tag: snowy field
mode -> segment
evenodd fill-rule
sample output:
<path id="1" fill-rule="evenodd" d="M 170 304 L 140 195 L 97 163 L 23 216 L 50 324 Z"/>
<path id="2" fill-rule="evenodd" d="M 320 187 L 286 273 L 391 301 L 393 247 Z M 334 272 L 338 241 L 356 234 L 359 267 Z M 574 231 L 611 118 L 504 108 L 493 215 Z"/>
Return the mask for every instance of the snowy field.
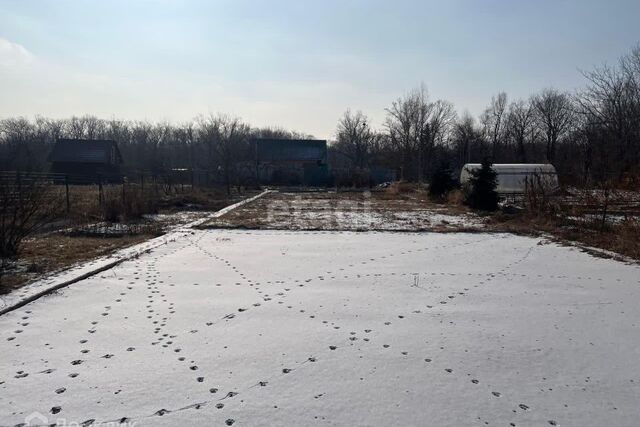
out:
<path id="1" fill-rule="evenodd" d="M 150 426 L 202 425 L 269 426 L 331 425 L 336 426 L 637 426 L 640 413 L 640 267 L 592 257 L 579 250 L 506 234 L 300 232 L 211 230 L 193 232 L 92 278 L 77 283 L 0 317 L 0 425 L 74 423 Z"/>

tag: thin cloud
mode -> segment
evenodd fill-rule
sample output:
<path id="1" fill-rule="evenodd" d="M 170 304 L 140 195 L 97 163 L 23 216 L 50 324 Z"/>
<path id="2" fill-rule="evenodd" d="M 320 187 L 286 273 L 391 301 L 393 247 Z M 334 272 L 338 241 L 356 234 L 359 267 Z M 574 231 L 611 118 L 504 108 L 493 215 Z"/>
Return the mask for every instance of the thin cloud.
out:
<path id="1" fill-rule="evenodd" d="M 0 67 L 5 68 L 20 68 L 31 65 L 36 61 L 36 57 L 22 45 L 15 43 L 3 38 L 0 38 Z"/>

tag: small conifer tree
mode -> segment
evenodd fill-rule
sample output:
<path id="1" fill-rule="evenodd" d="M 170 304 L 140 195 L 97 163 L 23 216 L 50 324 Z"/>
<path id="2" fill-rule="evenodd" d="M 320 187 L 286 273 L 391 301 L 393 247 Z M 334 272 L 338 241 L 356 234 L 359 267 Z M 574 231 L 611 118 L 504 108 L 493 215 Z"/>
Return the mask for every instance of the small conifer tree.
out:
<path id="1" fill-rule="evenodd" d="M 498 206 L 499 197 L 496 191 L 497 185 L 497 173 L 493 170 L 491 161 L 485 157 L 482 163 L 481 168 L 471 172 L 472 176 L 470 180 L 470 188 L 467 194 L 466 203 L 474 209 L 489 211 L 493 211 L 497 210 Z"/>
<path id="2" fill-rule="evenodd" d="M 432 199 L 441 201 L 445 200 L 449 192 L 456 188 L 456 181 L 454 180 L 452 171 L 448 162 L 447 161 L 443 161 L 433 174 L 431 177 L 429 189 L 429 195 Z"/>

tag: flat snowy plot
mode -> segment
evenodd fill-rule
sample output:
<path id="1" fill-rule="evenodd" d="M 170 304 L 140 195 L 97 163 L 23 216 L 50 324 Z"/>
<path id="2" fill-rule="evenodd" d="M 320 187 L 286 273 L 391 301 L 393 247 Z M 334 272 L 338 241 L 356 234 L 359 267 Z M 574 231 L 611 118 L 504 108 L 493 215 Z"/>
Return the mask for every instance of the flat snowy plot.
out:
<path id="1" fill-rule="evenodd" d="M 196 231 L 157 250 L 0 317 L 0 425 L 13 425 L 27 421 L 34 423 L 130 422 L 139 425 L 232 425 L 448 426 L 487 425 L 637 426 L 640 418 L 640 268 L 593 257 L 573 249 L 506 234 L 468 234 L 235 231 Z"/>

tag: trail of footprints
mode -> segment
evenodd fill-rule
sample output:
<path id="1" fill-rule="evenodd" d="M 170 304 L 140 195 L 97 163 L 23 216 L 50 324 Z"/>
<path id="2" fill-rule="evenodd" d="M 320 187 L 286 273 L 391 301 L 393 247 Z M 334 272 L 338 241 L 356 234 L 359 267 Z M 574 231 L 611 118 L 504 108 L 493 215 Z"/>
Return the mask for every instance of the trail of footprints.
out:
<path id="1" fill-rule="evenodd" d="M 77 341 L 79 345 L 78 356 L 69 361 L 66 377 L 72 379 L 76 378 L 80 376 L 79 368 L 91 357 L 91 339 L 95 339 L 95 334 L 99 331 L 100 319 L 105 318 L 111 314 L 112 306 L 107 304 L 96 317 L 88 323 L 86 333 L 88 334 Z M 122 303 L 130 291 L 134 289 L 135 282 L 142 279 L 141 272 L 141 265 L 147 265 L 147 271 L 145 274 L 145 283 L 150 294 L 159 293 L 157 287 L 153 287 L 156 282 L 158 274 L 155 270 L 155 265 L 159 259 L 155 258 L 150 262 L 135 261 L 136 269 L 133 275 L 134 280 L 128 283 L 125 290 L 121 291 L 118 296 L 114 301 L 114 304 Z M 28 321 L 32 313 L 32 310 L 25 310 L 21 319 L 21 325 L 24 327 L 28 326 Z M 53 389 L 53 394 L 60 395 L 66 393 L 69 387 L 73 387 L 73 384 L 66 385 Z M 48 412 L 55 415 L 62 412 L 64 408 L 58 404 L 53 404 Z M 116 356 L 114 353 L 108 353 L 101 355 L 93 355 L 97 359 L 107 360 Z M 54 373 L 57 370 L 51 367 L 35 373 L 47 375 Z M 29 373 L 22 371 L 17 371 L 15 378 L 19 379 L 27 377 Z M 130 352 L 136 351 L 135 347 L 130 346 L 120 350 Z M 89 425 L 96 420 L 89 419 L 79 425 Z M 49 349 L 55 348 L 47 342 L 43 345 Z M 17 338 L 11 335 L 6 341 L 13 341 Z M 171 252 L 174 253 L 182 249 L 183 245 Z M 106 279 L 106 275 L 102 274 L 99 278 Z M 117 390 L 113 394 L 119 394 L 122 390 Z M 149 313 L 153 313 L 154 309 L 149 309 Z M 124 320 L 128 320 L 128 316 L 124 316 Z M 48 360 L 44 360 L 44 364 L 48 364 Z M 0 381 L 0 386 L 4 384 L 4 381 Z M 174 305 L 170 302 L 169 306 L 170 308 Z M 21 329 L 18 333 L 23 333 Z M 20 344 L 16 343 L 17 348 Z M 151 315 L 146 318 L 152 318 Z M 117 280 L 124 280 L 120 278 Z M 153 297 L 149 299 L 152 301 Z"/>
<path id="2" fill-rule="evenodd" d="M 160 257 L 155 257 L 149 261 L 136 261 L 136 270 L 133 275 L 133 279 L 112 303 L 117 304 L 122 303 L 134 286 L 144 285 L 147 291 L 145 308 L 147 320 L 155 338 L 150 344 L 164 348 L 172 347 L 178 361 L 185 364 L 188 369 L 195 374 L 194 379 L 197 383 L 203 383 L 209 394 L 219 394 L 219 389 L 206 384 L 206 376 L 198 373 L 198 364 L 184 355 L 178 343 L 178 334 L 167 332 L 166 328 L 176 312 L 175 306 L 161 289 L 165 286 L 173 287 L 176 283 L 165 283 L 160 277 L 157 266 Z M 189 245 L 193 245 L 207 256 L 221 263 L 236 273 L 240 280 L 234 284 L 240 286 L 246 284 L 256 291 L 262 300 L 249 307 L 239 307 L 236 313 L 231 313 L 219 319 L 206 322 L 204 326 L 212 326 L 220 322 L 225 322 L 244 312 L 277 298 L 280 305 L 295 287 L 302 287 L 314 281 L 323 281 L 327 279 L 350 279 L 382 276 L 382 274 L 344 274 L 345 269 L 341 268 L 336 271 L 328 271 L 315 277 L 291 281 L 291 287 L 286 287 L 285 281 L 264 282 L 268 285 L 275 284 L 283 287 L 283 291 L 271 295 L 260 290 L 261 283 L 252 281 L 227 260 L 202 247 L 199 243 L 208 233 L 202 231 L 197 238 L 177 247 L 163 256 L 167 256 L 177 253 Z M 190 409 L 199 409 L 213 402 L 218 410 L 225 408 L 222 400 L 236 396 L 238 391 L 228 391 L 222 398 L 210 399 L 182 408 L 172 410 L 162 409 L 144 417 L 117 419 L 126 421 L 153 416 L 162 416 L 168 413 Z M 525 261 L 535 247 L 531 247 L 525 255 L 508 264 L 496 273 L 468 273 L 463 276 L 480 278 L 475 287 L 488 283 L 498 275 L 509 275 L 508 270 Z M 277 377 L 290 374 L 305 364 L 317 362 L 319 356 L 315 355 L 303 361 L 297 362 L 268 378 L 264 378 L 245 388 L 265 387 Z M 437 249 L 452 249 L 453 246 L 442 245 L 437 247 L 411 249 L 361 261 L 357 267 L 375 262 L 381 262 L 390 257 Z M 371 344 L 374 328 L 360 332 L 350 331 L 344 342 L 351 348 L 358 339 Z M 91 320 L 87 330 L 88 336 L 79 340 L 81 345 L 80 356 L 87 356 L 91 351 L 88 345 L 90 336 L 98 332 L 100 320 Z M 7 341 L 15 341 L 30 323 L 31 310 L 25 310 L 18 323 L 18 328 L 14 330 L 14 335 L 7 337 Z M 419 278 L 423 275 L 459 276 L 455 273 L 440 273 L 434 272 L 418 274 L 393 272 L 385 275 L 402 277 L 411 276 L 414 281 L 413 286 L 420 287 Z M 447 303 L 459 296 L 464 296 L 470 289 L 466 287 L 452 293 L 436 304 L 426 305 L 427 310 Z M 319 321 L 335 330 L 339 330 L 341 326 L 300 309 L 300 313 Z M 398 319 L 422 314 L 423 310 L 416 310 L 411 313 L 398 315 Z M 526 403 L 521 403 L 512 412 L 532 410 Z M 108 317 L 113 306 L 107 304 L 99 316 Z M 483 383 L 477 377 L 467 373 L 470 383 L 476 385 Z M 70 367 L 76 367 L 85 362 L 81 357 L 70 361 Z M 336 344 L 327 346 L 326 352 L 337 351 L 344 347 Z M 54 394 L 60 395 L 67 391 L 66 385 L 54 389 Z M 53 405 L 50 410 L 53 415 L 63 410 L 59 405 Z M 14 377 L 18 379 L 26 377 L 30 374 L 19 370 Z M 79 376 L 78 371 L 70 370 L 67 376 L 72 379 Z M 567 278 L 567 276 L 538 275 L 538 278 Z M 107 360 L 117 356 L 108 353 L 97 357 Z M 503 397 L 500 391 L 491 390 L 491 395 L 496 398 Z M 456 246 L 464 246 L 482 242 L 482 240 L 467 242 Z M 38 374 L 50 374 L 56 369 L 45 369 Z M 388 327 L 395 319 L 389 319 L 381 324 Z M 426 365 L 433 362 L 432 356 L 424 358 Z M 454 370 L 446 367 L 445 373 L 455 375 Z M 401 351 L 399 356 L 408 357 L 408 352 Z M 231 425 L 236 421 L 227 418 L 226 424 Z M 548 420 L 549 425 L 557 425 L 556 420 Z M 591 277 L 576 277 L 582 280 L 591 280 Z M 127 347 L 125 351 L 135 351 L 135 347 Z M 382 348 L 390 348 L 388 344 L 382 343 Z M 348 268 L 356 268 L 356 264 L 349 264 Z M 192 329 L 189 333 L 197 333 L 198 329 Z M 15 346 L 19 347 L 20 343 L 16 341 Z M 5 382 L 0 380 L 0 387 Z"/>
<path id="3" fill-rule="evenodd" d="M 535 247 L 531 247 L 524 256 L 508 264 L 495 274 L 490 273 L 466 274 L 468 276 L 485 277 L 475 287 L 488 283 L 498 274 L 505 274 L 509 269 L 525 260 L 530 254 Z M 317 357 L 312 356 L 306 360 L 292 364 L 296 368 L 283 368 L 281 375 L 289 374 L 303 364 L 317 361 Z M 223 263 L 237 272 L 237 268 L 233 266 L 226 260 L 210 252 L 198 245 L 198 248 L 209 256 Z M 369 277 L 379 277 L 383 274 L 373 274 L 342 275 L 340 278 L 347 279 Z M 465 288 L 457 292 L 453 292 L 447 296 L 449 301 L 453 299 L 458 295 L 463 296 L 471 289 Z M 354 346 L 353 342 L 359 339 L 357 332 L 351 331 L 347 339 L 350 346 Z M 468 372 L 466 376 L 471 378 L 470 382 L 475 385 L 480 384 L 480 380 Z M 327 320 L 322 320 L 322 324 L 329 325 L 334 329 L 339 329 L 342 327 Z M 429 249 L 430 248 L 422 248 L 414 250 L 407 250 L 399 254 L 402 255 Z M 320 275 L 315 278 L 305 279 L 305 283 L 311 282 L 315 279 L 321 281 L 325 280 L 325 276 Z M 517 408 L 525 412 L 531 408 L 522 402 Z M 370 261 L 372 262 L 385 259 L 387 256 L 382 256 L 378 259 L 372 258 L 368 261 L 362 261 L 361 264 L 366 264 Z M 501 392 L 493 390 L 491 394 L 494 398 L 499 398 L 503 396 Z M 330 279 L 335 279 L 337 273 L 330 271 L 326 272 Z M 329 351 L 334 351 L 340 348 L 336 345 L 328 345 Z M 446 275 L 455 276 L 455 273 L 434 273 L 430 275 Z M 363 342 L 371 342 L 370 335 L 362 337 Z M 416 276 L 415 274 L 407 273 L 399 273 L 398 276 Z M 433 358 L 429 357 L 424 359 L 427 364 L 433 362 Z M 453 375 L 453 369 L 446 367 L 445 372 Z M 549 420 L 548 425 L 557 425 L 556 420 Z M 257 383 L 262 386 L 266 386 L 268 381 L 261 381 Z M 410 314 L 418 315 L 423 312 L 419 310 L 416 310 Z M 364 333 L 369 335 L 372 331 L 372 329 L 365 329 Z M 391 325 L 391 321 L 385 321 L 383 325 L 387 326 Z M 399 353 L 403 356 L 409 355 L 405 350 Z M 441 300 L 439 304 L 447 304 L 448 300 Z M 398 319 L 404 319 L 407 315 L 398 315 Z M 310 313 L 309 317 L 313 319 L 318 317 Z M 426 305 L 427 309 L 433 308 L 435 305 Z M 383 344 L 382 348 L 389 348 L 389 344 Z M 462 245 L 472 244 L 478 242 L 469 242 Z M 247 279 L 240 272 L 242 279 Z M 275 283 L 284 284 L 283 280 Z M 291 290 L 290 288 L 284 288 L 287 292 Z M 277 296 L 282 296 L 285 294 L 281 292 Z M 348 267 L 356 267 L 353 263 Z M 392 277 L 397 273 L 389 273 Z M 271 300 L 267 296 L 264 301 Z M 513 409 L 513 413 L 517 413 L 517 409 Z M 300 280 L 293 280 L 296 284 Z M 344 271 L 344 268 L 340 268 L 339 271 Z M 515 423 L 511 423 L 510 426 L 515 426 Z M 300 310 L 302 314 L 306 310 Z M 250 279 L 248 283 L 252 286 Z M 291 309 L 290 304 L 287 308 Z M 394 256 L 393 253 L 388 256 Z M 278 302 L 282 304 L 283 300 Z M 301 284 L 298 286 L 305 286 Z"/>
<path id="4" fill-rule="evenodd" d="M 145 280 L 146 286 L 149 293 L 147 296 L 149 305 L 148 303 L 146 307 L 148 312 L 147 318 L 154 325 L 160 325 L 153 328 L 154 334 L 160 334 L 170 317 L 164 317 L 158 320 L 159 314 L 154 308 L 155 297 L 162 298 L 161 302 L 167 304 L 170 315 L 176 313 L 172 303 L 169 303 L 166 299 L 164 294 L 160 294 L 158 285 L 164 283 L 158 277 L 158 273 L 156 269 L 157 258 L 147 264 L 147 270 Z M 227 267 L 232 269 L 240 276 L 241 280 L 247 281 L 252 286 L 252 282 L 245 277 L 243 273 L 239 272 L 237 268 L 231 265 L 228 261 L 210 253 L 205 249 L 201 247 L 195 242 L 196 246 L 207 255 L 224 263 Z M 176 335 L 170 335 L 165 333 L 150 344 L 155 345 L 160 344 L 165 348 L 172 344 L 171 339 L 176 338 Z M 211 401 L 206 401 L 195 405 L 191 405 L 185 408 L 178 409 L 178 410 L 195 408 L 198 409 Z M 92 321 L 88 333 L 96 333 L 98 321 Z M 161 416 L 172 411 L 161 409 L 152 415 Z M 348 339 L 353 342 L 358 339 L 355 332 L 351 331 Z M 288 374 L 294 370 L 293 368 L 284 368 L 281 375 Z M 104 306 L 105 311 L 100 315 L 105 316 L 109 315 L 110 306 Z M 52 413 L 57 413 L 62 409 L 55 405 L 51 410 Z M 56 394 L 64 393 L 67 388 L 62 387 L 56 390 Z M 314 362 L 318 359 L 315 357 L 311 357 L 302 363 Z M 80 359 L 71 362 L 72 365 L 78 365 L 84 362 Z M 258 385 L 263 387 L 267 385 L 269 381 L 259 381 Z M 330 351 L 338 350 L 338 346 L 332 345 L 328 347 Z M 238 392 L 230 392 L 224 397 L 234 397 Z M 194 371 L 198 370 L 197 365 L 193 364 L 188 368 Z M 233 313 L 222 318 L 228 320 L 235 316 Z M 204 377 L 199 376 L 195 379 L 199 382 L 204 382 Z M 219 403 L 215 406 L 219 409 L 224 408 L 224 403 Z M 140 280 L 139 271 L 134 274 L 134 279 Z M 266 294 L 263 298 L 264 301 L 270 301 L 271 297 Z M 112 358 L 113 354 L 108 354 L 101 356 L 104 358 Z M 527 405 L 521 404 L 520 408 L 524 410 L 528 409 Z M 357 275 L 358 278 L 371 276 L 369 273 L 364 275 Z M 216 388 L 210 388 L 210 392 L 215 393 L 219 390 Z M 180 356 L 177 360 L 182 361 L 186 360 L 185 356 Z M 502 395 L 498 392 L 492 392 L 494 396 L 499 397 Z M 331 323 L 334 329 L 340 329 L 340 326 Z M 401 255 L 407 253 L 412 253 L 413 249 L 400 253 Z M 321 275 L 316 278 L 321 281 L 326 279 Z M 471 380 L 474 385 L 480 382 L 476 379 Z M 177 346 L 174 351 L 178 354 L 181 350 Z M 280 292 L 276 294 L 282 298 L 285 294 Z M 369 334 L 373 330 L 367 329 L 364 334 Z M 78 373 L 71 373 L 70 377 L 76 377 Z M 424 362 L 430 362 L 433 360 L 427 357 Z M 237 312 L 247 311 L 243 308 L 239 308 Z M 90 351 L 85 349 L 80 352 L 85 354 Z M 133 351 L 136 349 L 129 347 L 126 351 Z M 362 339 L 367 342 L 371 339 L 366 337 Z M 171 338 L 164 343 L 160 343 L 166 338 Z M 84 339 L 79 342 L 84 344 L 88 341 Z M 452 369 L 446 369 L 447 373 L 452 373 Z M 308 283 L 314 279 L 306 279 L 305 282 Z M 400 353 L 404 356 L 408 355 L 405 351 Z M 351 278 L 354 276 L 341 276 L 344 278 Z M 328 320 L 323 320 L 323 324 L 328 324 Z M 388 348 L 388 344 L 383 344 L 383 348 Z M 405 276 L 409 273 L 403 273 L 398 276 Z M 285 281 L 279 281 L 275 283 L 283 284 Z M 454 298 L 454 295 L 449 295 L 450 300 Z M 120 296 L 125 296 L 127 292 L 123 292 Z M 116 302 L 121 302 L 121 298 L 117 298 Z M 508 266 L 500 272 L 507 270 L 510 266 Z M 309 318 L 315 318 L 316 316 L 312 314 Z M 392 324 L 388 320 L 385 325 Z M 263 292 L 257 289 L 257 292 L 261 294 Z M 370 259 L 371 263 L 377 259 Z M 329 270 L 327 274 L 334 274 Z M 373 276 L 382 276 L 379 274 L 374 274 Z M 131 285 L 126 288 L 132 290 Z M 382 255 L 381 260 L 387 257 Z M 464 292 L 460 292 L 459 295 L 464 295 Z M 405 317 L 399 314 L 400 319 Z M 208 322 L 207 325 L 212 325 L 212 322 Z M 361 263 L 365 264 L 369 261 L 364 261 Z M 240 281 L 235 284 L 240 286 Z M 198 331 L 193 330 L 190 332 L 194 333 Z M 337 276 L 329 276 L 333 279 Z M 255 306 L 261 305 L 256 302 Z M 444 304 L 447 301 L 440 301 Z M 288 292 L 289 288 L 284 289 Z M 298 286 L 304 286 L 302 283 Z M 133 285 L 134 281 L 129 284 Z M 278 302 L 283 304 L 283 301 Z M 26 373 L 21 374 L 26 376 Z M 349 266 L 354 267 L 353 264 Z M 232 422 L 234 420 L 227 420 Z M 394 256 L 392 254 L 388 256 Z M 428 308 L 433 306 L 427 306 Z M 193 360 L 191 363 L 195 363 Z M 295 282 L 300 282 L 296 280 Z"/>

